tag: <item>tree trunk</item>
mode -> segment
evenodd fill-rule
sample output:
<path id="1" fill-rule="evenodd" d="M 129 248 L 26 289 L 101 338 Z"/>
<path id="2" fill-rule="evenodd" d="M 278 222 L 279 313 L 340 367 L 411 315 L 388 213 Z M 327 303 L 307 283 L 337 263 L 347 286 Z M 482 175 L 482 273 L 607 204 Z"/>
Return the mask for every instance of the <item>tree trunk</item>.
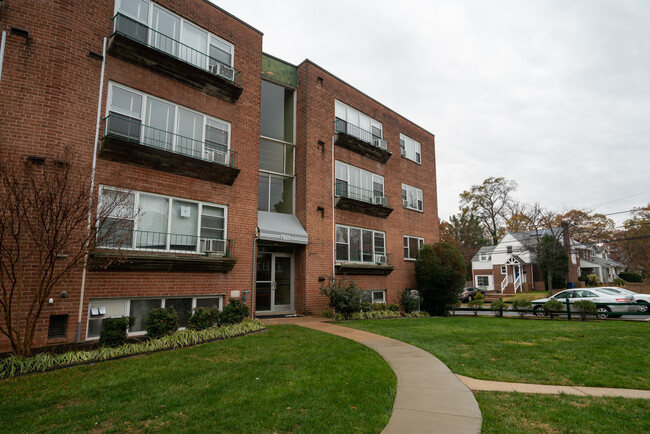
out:
<path id="1" fill-rule="evenodd" d="M 553 272 L 551 267 L 549 267 L 549 269 L 547 272 L 547 281 L 548 295 L 550 298 L 553 294 L 552 279 Z"/>

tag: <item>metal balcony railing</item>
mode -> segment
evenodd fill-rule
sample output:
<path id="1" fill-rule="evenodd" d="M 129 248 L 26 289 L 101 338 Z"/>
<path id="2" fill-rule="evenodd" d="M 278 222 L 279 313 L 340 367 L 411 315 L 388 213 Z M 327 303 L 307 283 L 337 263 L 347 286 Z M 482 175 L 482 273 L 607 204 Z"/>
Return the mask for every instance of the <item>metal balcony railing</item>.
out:
<path id="1" fill-rule="evenodd" d="M 389 206 L 389 197 L 374 191 L 349 185 L 349 182 L 337 180 L 335 183 L 335 195 L 365 202 L 371 204 L 387 207 Z"/>
<path id="2" fill-rule="evenodd" d="M 138 120 L 117 114 L 112 113 L 105 118 L 105 137 L 112 137 L 187 156 L 235 168 L 237 167 L 237 152 L 228 150 L 225 146 L 217 143 L 204 142 L 155 128 L 144 125 Z"/>
<path id="3" fill-rule="evenodd" d="M 120 13 L 118 13 L 112 18 L 113 24 L 113 34 L 119 34 L 129 38 L 149 47 L 165 53 L 175 58 L 204 70 L 212 74 L 223 78 L 233 83 L 238 85 L 238 77 L 240 71 L 208 55 L 166 35 L 157 31 L 134 19 Z"/>
<path id="4" fill-rule="evenodd" d="M 391 254 L 389 253 L 358 250 L 351 249 L 348 257 L 348 249 L 339 249 L 337 245 L 336 262 L 375 265 L 391 265 L 390 258 Z"/>
<path id="5" fill-rule="evenodd" d="M 364 130 L 359 127 L 349 123 L 339 118 L 336 118 L 335 123 L 335 133 L 341 133 L 348 134 L 383 150 L 387 150 L 387 142 L 381 138 L 374 136 L 371 132 Z"/>
<path id="6" fill-rule="evenodd" d="M 137 251 L 158 252 L 166 252 L 200 254 L 228 257 L 233 257 L 233 239 L 221 239 L 192 235 L 125 229 L 103 231 L 101 226 L 98 230 L 98 242 L 97 247 L 106 248 L 117 248 Z"/>

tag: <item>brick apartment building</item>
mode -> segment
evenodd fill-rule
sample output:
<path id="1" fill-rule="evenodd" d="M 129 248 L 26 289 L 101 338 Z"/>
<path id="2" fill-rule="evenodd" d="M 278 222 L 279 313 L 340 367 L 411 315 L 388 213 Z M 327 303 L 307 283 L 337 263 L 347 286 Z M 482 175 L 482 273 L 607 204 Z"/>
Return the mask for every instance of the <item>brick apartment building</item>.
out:
<path id="1" fill-rule="evenodd" d="M 318 314 L 328 306 L 318 289 L 331 274 L 354 279 L 374 302 L 397 303 L 400 291 L 416 287 L 412 262 L 420 245 L 438 240 L 434 136 L 310 61 L 295 66 L 262 52 L 262 33 L 205 0 L 100 0 L 93 2 L 9 0 L 0 5 L 0 156 L 25 161 L 34 156 L 48 164 L 67 148 L 74 149 L 77 165 L 91 169 L 97 133 L 94 210 L 104 201 L 119 199 L 123 205 L 107 219 L 121 228 L 119 236 L 93 248 L 85 281 L 80 270 L 57 289 L 42 314 L 34 343 L 36 347 L 75 341 L 80 314 L 80 340 L 97 339 L 105 317 L 131 314 L 137 319 L 129 333 L 142 333 L 147 312 L 157 306 L 175 306 L 183 326 L 192 307 L 222 305 L 231 297 L 243 297 L 258 315 L 287 313 Z M 114 255 L 122 258 L 106 267 L 95 265 Z M 7 340 L 0 340 L 0 352 L 9 349 Z"/>

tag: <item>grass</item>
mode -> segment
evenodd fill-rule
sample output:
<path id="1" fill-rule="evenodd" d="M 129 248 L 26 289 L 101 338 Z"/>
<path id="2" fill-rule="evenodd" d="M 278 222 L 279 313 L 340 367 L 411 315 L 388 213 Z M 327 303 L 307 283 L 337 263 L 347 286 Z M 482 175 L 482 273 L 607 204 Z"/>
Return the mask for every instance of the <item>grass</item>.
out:
<path id="1" fill-rule="evenodd" d="M 650 389 L 650 357 L 648 323 L 605 321 L 596 322 L 532 320 L 478 317 L 448 317 L 438 318 L 399 320 L 372 320 L 347 323 L 343 325 L 387 336 L 419 347 L 439 358 L 455 373 L 486 380 L 547 384 L 642 389 Z"/>
<path id="2" fill-rule="evenodd" d="M 530 301 L 536 300 L 548 297 L 548 291 L 533 291 L 531 292 L 527 292 L 519 293 L 509 296 L 502 297 L 503 301 L 525 300 Z"/>
<path id="3" fill-rule="evenodd" d="M 650 432 L 650 400 L 619 398 L 584 397 L 564 395 L 541 395 L 493 392 L 474 392 L 483 415 L 482 433 L 507 433 L 594 432 L 610 433 L 615 432 Z"/>
<path id="4" fill-rule="evenodd" d="M 7 432 L 44 431 L 108 431 L 113 432 L 150 430 L 212 432 L 322 432 L 326 420 L 328 432 L 380 432 L 389 420 L 396 389 L 396 380 L 388 364 L 373 351 L 345 339 L 293 326 L 273 326 L 268 332 L 140 357 L 111 361 L 0 381 L 0 424 Z"/>

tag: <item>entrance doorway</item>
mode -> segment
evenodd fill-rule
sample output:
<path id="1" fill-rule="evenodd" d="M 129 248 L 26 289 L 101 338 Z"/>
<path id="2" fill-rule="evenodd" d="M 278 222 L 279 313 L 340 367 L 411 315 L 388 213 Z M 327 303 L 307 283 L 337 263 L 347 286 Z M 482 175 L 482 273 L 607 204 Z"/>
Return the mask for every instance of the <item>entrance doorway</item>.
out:
<path id="1" fill-rule="evenodd" d="M 293 310 L 293 255 L 290 253 L 281 253 L 262 251 L 257 254 L 257 266 L 256 285 L 255 308 L 256 312 L 288 312 Z"/>

